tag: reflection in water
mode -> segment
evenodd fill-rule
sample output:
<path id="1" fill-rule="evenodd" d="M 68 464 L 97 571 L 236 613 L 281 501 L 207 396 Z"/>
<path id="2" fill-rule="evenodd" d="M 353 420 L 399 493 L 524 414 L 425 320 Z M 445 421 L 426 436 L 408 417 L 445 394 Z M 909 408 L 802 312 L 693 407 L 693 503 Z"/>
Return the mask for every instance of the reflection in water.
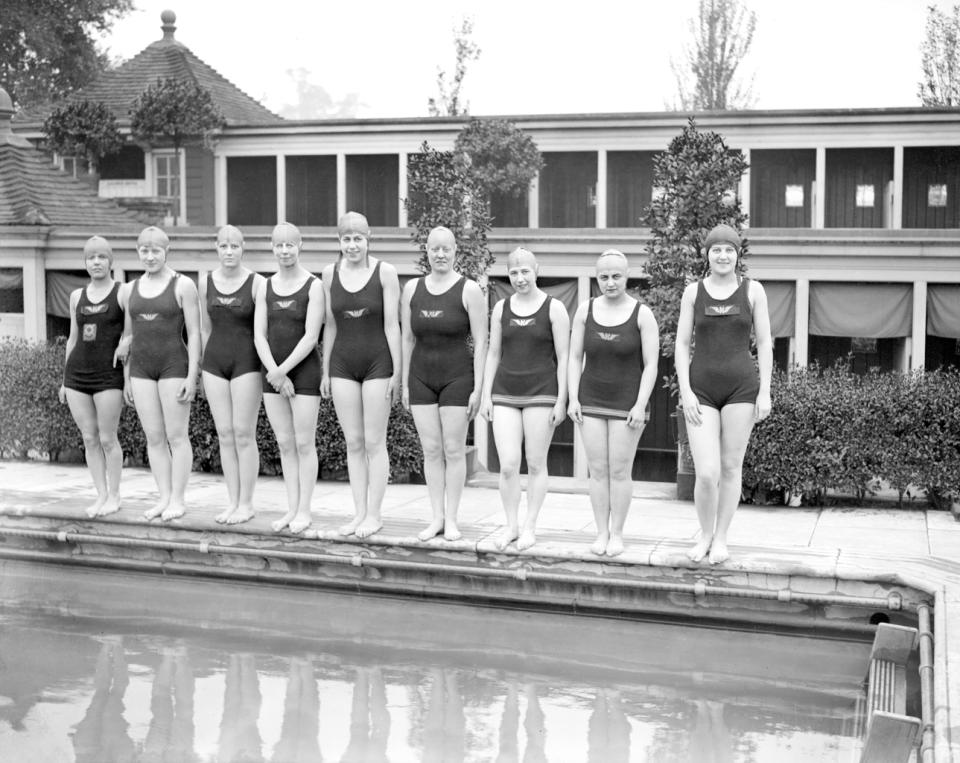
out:
<path id="1" fill-rule="evenodd" d="M 531 613 L 295 591 L 247 588 L 211 615 L 210 599 L 190 605 L 188 589 L 175 589 L 168 606 L 155 587 L 143 620 L 127 614 L 139 596 L 92 594 L 78 617 L 82 593 L 71 589 L 73 576 L 57 582 L 72 608 L 35 606 L 34 575 L 15 582 L 32 595 L 4 599 L 13 577 L 0 574 L 0 751 L 12 760 L 71 760 L 86 763 L 149 761 L 312 763 L 323 759 L 345 763 L 496 761 L 500 763 L 674 761 L 848 760 L 856 756 L 861 744 L 851 731 L 870 643 Z M 222 612 L 241 612 L 241 598 L 253 613 L 224 623 Z M 713 666 L 706 657 L 723 653 L 723 659 Z M 215 592 L 229 597 L 237 589 L 225 587 Z"/>

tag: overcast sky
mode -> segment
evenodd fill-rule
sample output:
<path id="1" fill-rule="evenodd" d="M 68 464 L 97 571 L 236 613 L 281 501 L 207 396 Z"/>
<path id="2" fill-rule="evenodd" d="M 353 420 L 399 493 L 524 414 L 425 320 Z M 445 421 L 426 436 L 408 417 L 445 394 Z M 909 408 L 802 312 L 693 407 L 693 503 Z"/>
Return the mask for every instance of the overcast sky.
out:
<path id="1" fill-rule="evenodd" d="M 454 68 L 453 29 L 465 14 L 475 19 L 474 39 L 483 51 L 479 60 L 471 63 L 463 92 L 474 115 L 643 111 L 659 111 L 673 99 L 676 87 L 669 63 L 688 36 L 686 22 L 696 12 L 697 0 L 589 0 L 585 2 L 532 0 L 353 0 L 340 2 L 215 0 L 135 0 L 135 8 L 103 43 L 112 56 L 127 59 L 160 36 L 160 12 L 167 7 L 177 12 L 177 38 L 236 85 L 276 112 L 298 100 L 291 71 L 306 70 L 310 82 L 325 89 L 336 103 L 354 95 L 360 102 L 357 117 L 426 116 L 428 98 L 436 94 L 436 67 Z M 744 66 L 754 74 L 755 109 L 916 106 L 926 8 L 930 1 L 947 10 L 951 0 L 749 0 L 746 4 L 758 13 L 753 49 Z"/>

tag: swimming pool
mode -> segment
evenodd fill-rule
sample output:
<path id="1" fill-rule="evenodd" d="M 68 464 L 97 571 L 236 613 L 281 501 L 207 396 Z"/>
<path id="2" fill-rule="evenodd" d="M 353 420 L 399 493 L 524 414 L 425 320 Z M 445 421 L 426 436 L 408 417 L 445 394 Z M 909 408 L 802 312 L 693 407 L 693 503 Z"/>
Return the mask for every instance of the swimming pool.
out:
<path id="1" fill-rule="evenodd" d="M 673 623 L 516 610 L 126 572 L 110 572 L 8 561 L 0 563 L 0 751 L 13 761 L 216 760 L 312 761 L 317 760 L 546 760 L 550 761 L 847 760 L 859 749 L 862 687 L 871 644 L 856 635 L 803 636 L 751 629 L 710 628 Z"/>

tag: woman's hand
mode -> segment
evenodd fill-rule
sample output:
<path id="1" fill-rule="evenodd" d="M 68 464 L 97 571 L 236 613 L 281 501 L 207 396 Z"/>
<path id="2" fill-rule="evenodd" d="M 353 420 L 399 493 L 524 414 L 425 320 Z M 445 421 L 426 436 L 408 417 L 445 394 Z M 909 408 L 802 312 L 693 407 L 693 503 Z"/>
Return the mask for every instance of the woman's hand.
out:
<path id="1" fill-rule="evenodd" d="M 583 419 L 581 406 L 578 400 L 571 400 L 568 406 L 567 411 L 568 415 L 576 424 L 583 424 Z"/>
<path id="2" fill-rule="evenodd" d="M 58 399 L 61 404 L 66 404 L 66 389 L 64 385 L 61 385 L 58 391 Z"/>
<path id="3" fill-rule="evenodd" d="M 758 396 L 755 405 L 755 421 L 760 422 L 769 416 L 772 408 L 771 398 L 769 392 L 763 393 L 762 391 Z"/>
<path id="4" fill-rule="evenodd" d="M 324 374 L 322 377 L 319 389 L 321 397 L 324 399 L 330 399 L 332 395 L 331 384 L 331 380 L 329 374 Z"/>
<path id="5" fill-rule="evenodd" d="M 132 387 L 132 385 L 129 380 L 126 380 L 124 384 L 123 391 L 123 398 L 127 405 L 134 405 L 134 397 Z"/>
<path id="6" fill-rule="evenodd" d="M 556 427 L 563 421 L 566 416 L 566 409 L 562 401 L 559 400 L 552 408 L 549 418 L 549 423 L 552 428 Z"/>
<path id="7" fill-rule="evenodd" d="M 628 427 L 636 429 L 644 426 L 646 419 L 646 405 L 641 406 L 638 402 L 629 410 L 626 421 Z"/>
<path id="8" fill-rule="evenodd" d="M 691 389 L 685 392 L 681 392 L 681 402 L 684 417 L 687 423 L 693 426 L 699 426 L 702 422 L 702 411 L 700 405 L 699 400 Z"/>
<path id="9" fill-rule="evenodd" d="M 190 404 L 194 400 L 196 393 L 196 378 L 192 376 L 185 378 L 178 391 L 176 398 L 178 402 Z"/>
<path id="10" fill-rule="evenodd" d="M 492 423 L 493 411 L 493 405 L 491 397 L 485 395 L 482 397 L 479 414 L 482 418 Z"/>
<path id="11" fill-rule="evenodd" d="M 467 407 L 467 411 L 468 421 L 473 419 L 476 415 L 480 406 L 480 393 L 474 390 L 471 394 L 468 400 Z"/>
<path id="12" fill-rule="evenodd" d="M 409 390 L 407 386 L 402 386 L 400 396 L 402 406 L 405 410 L 409 411 L 410 409 Z"/>
<path id="13" fill-rule="evenodd" d="M 390 402 L 391 405 L 395 404 L 400 397 L 401 384 L 400 375 L 395 373 L 388 381 L 386 392 L 386 397 Z"/>
<path id="14" fill-rule="evenodd" d="M 113 366 L 116 367 L 118 363 L 125 364 L 127 361 L 129 354 L 131 342 L 131 338 L 125 337 L 119 341 L 113 357 Z"/>

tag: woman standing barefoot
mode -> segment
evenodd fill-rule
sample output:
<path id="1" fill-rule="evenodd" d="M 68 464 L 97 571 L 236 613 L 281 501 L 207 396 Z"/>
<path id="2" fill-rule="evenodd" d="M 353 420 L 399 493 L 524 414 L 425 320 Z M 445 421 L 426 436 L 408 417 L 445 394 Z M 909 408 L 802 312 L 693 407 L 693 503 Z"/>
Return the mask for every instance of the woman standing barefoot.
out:
<path id="1" fill-rule="evenodd" d="M 198 293 L 193 281 L 172 270 L 166 263 L 169 246 L 168 236 L 158 228 L 151 226 L 142 231 L 137 241 L 137 252 L 145 274 L 121 288 L 120 301 L 126 312 L 125 333 L 132 336 L 129 361 L 124 368 L 130 383 L 124 388 L 127 401 L 134 404 L 146 437 L 150 468 L 158 487 L 159 501 L 143 515 L 149 520 L 159 517 L 165 522 L 182 516 L 185 511 L 185 492 L 192 465 L 192 450 L 188 430 L 190 407 L 195 395 L 200 352 Z"/>
<path id="2" fill-rule="evenodd" d="M 117 352 L 124 326 L 124 314 L 118 299 L 120 284 L 114 281 L 111 274 L 113 255 L 108 241 L 98 235 L 87 240 L 84 250 L 84 263 L 91 280 L 86 287 L 74 291 L 70 296 L 70 331 L 66 346 L 66 360 L 63 383 L 59 391 L 60 403 L 67 403 L 83 437 L 87 465 L 97 492 L 97 500 L 85 510 L 89 517 L 110 515 L 120 509 L 119 487 L 123 457 L 117 433 L 123 401 L 124 374 L 122 365 L 118 363 Z"/>
<path id="3" fill-rule="evenodd" d="M 277 532 L 289 527 L 290 533 L 299 534 L 311 525 L 311 497 L 317 481 L 318 463 L 315 439 L 319 408 L 321 365 L 318 342 L 324 314 L 324 300 L 321 282 L 298 263 L 302 241 L 300 231 L 291 223 L 282 223 L 273 228 L 272 245 L 278 265 L 277 271 L 257 294 L 254 327 L 255 344 L 263 366 L 264 406 L 277 440 L 288 501 L 288 512 L 271 526 Z"/>
<path id="4" fill-rule="evenodd" d="M 364 215 L 349 211 L 339 221 L 340 259 L 323 270 L 326 321 L 324 344 L 322 395 L 332 398 L 347 447 L 348 470 L 355 508 L 355 519 L 338 529 L 340 534 L 366 538 L 382 528 L 381 505 L 389 475 L 389 462 L 386 439 L 390 408 L 399 390 L 400 369 L 399 284 L 396 270 L 392 265 L 368 256 L 369 226 Z"/>
<path id="5" fill-rule="evenodd" d="M 708 554 L 711 565 L 728 559 L 727 532 L 741 496 L 743 459 L 754 423 L 769 415 L 771 408 L 772 342 L 766 296 L 760 283 L 740 276 L 737 267 L 741 245 L 740 235 L 728 225 L 718 225 L 708 233 L 704 246 L 707 251 L 710 271 L 706 278 L 687 287 L 682 298 L 676 338 L 676 368 L 687 431 L 696 471 L 694 499 L 701 528 L 700 541 L 687 553 L 693 561 L 700 561 Z M 757 363 L 750 354 L 750 330 L 756 337 Z M 691 361 L 691 340 L 695 338 L 696 347 Z"/>
<path id="6" fill-rule="evenodd" d="M 259 470 L 259 452 L 256 440 L 256 426 L 262 394 L 261 365 L 253 339 L 254 310 L 256 295 L 263 289 L 264 278 L 243 266 L 243 236 L 236 227 L 228 225 L 219 230 L 216 243 L 220 266 L 200 281 L 201 333 L 203 348 L 202 376 L 205 394 L 217 431 L 222 469 L 230 503 L 229 507 L 215 518 L 218 523 L 236 524 L 248 521 L 254 516 L 252 498 Z"/>
<path id="7" fill-rule="evenodd" d="M 439 226 L 430 232 L 427 243 L 427 255 L 431 270 L 427 276 L 409 281 L 405 286 L 401 302 L 403 366 L 403 403 L 412 413 L 423 449 L 425 477 L 432 509 L 432 522 L 417 535 L 422 542 L 442 532 L 446 540 L 458 540 L 461 536 L 457 523 L 457 514 L 466 476 L 465 440 L 469 421 L 478 411 L 487 339 L 486 308 L 482 291 L 477 283 L 458 274 L 454 269 L 457 248 L 453 232 Z M 472 357 L 467 340 L 473 339 Z"/>
<path id="8" fill-rule="evenodd" d="M 623 528 L 632 498 L 632 467 L 638 442 L 649 416 L 648 404 L 657 376 L 659 349 L 658 325 L 650 309 L 626 293 L 629 266 L 626 257 L 618 250 L 607 250 L 597 259 L 596 276 L 602 295 L 580 305 L 573 320 L 568 376 L 570 400 L 569 415 L 580 427 L 589 465 L 591 502 L 599 535 L 590 550 L 596 554 L 619 555 L 623 550 Z"/>
<path id="9" fill-rule="evenodd" d="M 486 364 L 481 414 L 492 423 L 500 465 L 500 492 L 508 524 L 494 542 L 502 550 L 516 539 L 518 549 L 530 548 L 535 542 L 536 521 L 548 488 L 547 456 L 554 429 L 563 418 L 566 410 L 566 382 L 569 340 L 569 318 L 563 305 L 537 287 L 537 263 L 533 253 L 518 247 L 508 256 L 508 275 L 516 294 L 495 304 L 491 317 L 490 340 Z M 519 528 L 518 512 L 521 491 L 520 478 L 521 448 L 525 445 L 528 474 L 527 513 L 522 533 Z"/>

